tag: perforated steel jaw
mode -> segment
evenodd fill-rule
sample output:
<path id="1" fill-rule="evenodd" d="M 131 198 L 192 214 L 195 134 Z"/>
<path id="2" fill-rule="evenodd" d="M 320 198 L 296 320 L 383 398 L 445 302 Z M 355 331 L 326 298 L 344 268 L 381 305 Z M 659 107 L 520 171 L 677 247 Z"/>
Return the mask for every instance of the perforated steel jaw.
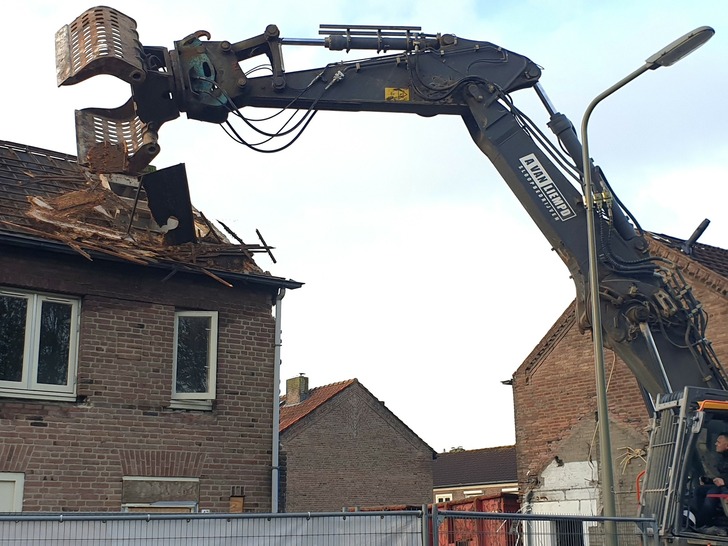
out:
<path id="1" fill-rule="evenodd" d="M 97 75 L 111 75 L 131 84 L 133 97 L 126 104 L 114 109 L 89 108 L 76 111 L 77 152 L 79 164 L 94 172 L 132 174 L 141 174 L 159 152 L 157 134 L 161 123 L 180 115 L 177 109 L 166 104 L 162 115 L 152 119 L 144 110 L 144 97 L 162 94 L 172 76 L 166 70 L 170 61 L 165 51 L 155 47 L 148 51 L 140 44 L 135 20 L 112 8 L 106 7 L 95 7 L 88 10 L 56 33 L 56 56 L 57 82 L 59 86 L 72 85 Z M 150 56 L 157 66 L 156 70 L 149 70 Z"/>

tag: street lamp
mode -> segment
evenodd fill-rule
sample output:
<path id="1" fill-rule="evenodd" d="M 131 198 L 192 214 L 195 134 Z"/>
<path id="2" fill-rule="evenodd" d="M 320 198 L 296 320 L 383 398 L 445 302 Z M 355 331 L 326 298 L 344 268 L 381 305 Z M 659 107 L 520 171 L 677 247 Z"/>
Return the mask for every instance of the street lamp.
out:
<path id="1" fill-rule="evenodd" d="M 611 442 L 609 428 L 601 317 L 599 298 L 599 282 L 596 243 L 594 200 L 592 189 L 592 172 L 588 146 L 587 127 L 590 116 L 597 104 L 648 70 L 653 70 L 663 66 L 670 66 L 689 54 L 702 45 L 713 36 L 714 30 L 707 26 L 702 26 L 684 35 L 650 57 L 646 59 L 645 64 L 597 96 L 588 106 L 583 117 L 581 127 L 582 153 L 582 163 L 584 171 L 584 190 L 587 221 L 589 268 L 589 291 L 591 303 L 591 322 L 593 341 L 596 379 L 597 411 L 599 428 L 600 458 L 604 515 L 608 517 L 616 517 L 613 470 L 611 458 Z M 609 534 L 613 538 L 617 538 L 613 532 Z"/>

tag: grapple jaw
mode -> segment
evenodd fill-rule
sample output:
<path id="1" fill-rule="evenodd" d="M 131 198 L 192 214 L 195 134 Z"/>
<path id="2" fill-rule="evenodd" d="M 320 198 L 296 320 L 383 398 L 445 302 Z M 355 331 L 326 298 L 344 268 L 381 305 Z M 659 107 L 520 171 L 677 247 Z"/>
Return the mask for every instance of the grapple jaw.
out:
<path id="1" fill-rule="evenodd" d="M 159 152 L 157 136 L 161 124 L 180 115 L 171 98 L 172 78 L 168 50 L 161 48 L 146 48 L 140 43 L 135 20 L 110 7 L 101 6 L 89 9 L 56 33 L 56 58 L 57 82 L 59 86 L 76 84 L 96 75 L 112 75 L 132 85 L 132 99 L 122 106 L 114 109 L 87 108 L 76 112 L 78 163 L 94 172 L 132 174 L 141 174 Z M 155 98 L 155 105 L 149 104 L 151 97 L 166 97 L 161 102 Z"/>

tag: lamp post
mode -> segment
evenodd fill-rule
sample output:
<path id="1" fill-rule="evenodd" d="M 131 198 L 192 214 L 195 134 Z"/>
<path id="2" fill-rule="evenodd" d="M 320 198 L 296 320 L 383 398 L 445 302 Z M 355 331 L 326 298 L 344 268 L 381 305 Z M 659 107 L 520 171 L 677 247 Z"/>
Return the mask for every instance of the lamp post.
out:
<path id="1" fill-rule="evenodd" d="M 714 30 L 710 27 L 704 26 L 693 30 L 646 59 L 645 64 L 594 98 L 587 108 L 582 119 L 581 129 L 582 151 L 582 163 L 584 171 L 584 191 L 587 222 L 589 269 L 589 291 L 591 307 L 591 322 L 594 350 L 596 380 L 597 412 L 599 428 L 600 460 L 604 517 L 616 517 L 614 484 L 607 400 L 599 290 L 598 262 L 597 258 L 594 198 L 592 191 L 592 172 L 588 146 L 587 125 L 590 117 L 597 104 L 648 70 L 653 70 L 663 66 L 670 66 L 689 54 L 702 45 L 713 36 Z M 613 522 L 608 522 L 607 535 L 616 546 L 616 536 Z"/>

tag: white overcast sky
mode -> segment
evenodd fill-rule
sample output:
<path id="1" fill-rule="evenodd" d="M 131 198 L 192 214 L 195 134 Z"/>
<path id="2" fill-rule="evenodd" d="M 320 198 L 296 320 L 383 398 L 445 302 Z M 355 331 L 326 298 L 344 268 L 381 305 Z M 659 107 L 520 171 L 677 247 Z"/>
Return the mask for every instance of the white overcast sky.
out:
<path id="1" fill-rule="evenodd" d="M 437 452 L 457 446 L 473 449 L 514 443 L 511 387 L 503 386 L 573 298 L 574 290 L 566 269 L 457 118 L 422 118 L 412 115 L 321 112 L 294 146 L 279 154 L 257 154 L 231 142 L 219 127 L 181 118 L 161 127 L 158 168 L 186 162 L 193 203 L 209 218 L 226 222 L 247 242 L 256 242 L 256 228 L 275 249 L 276 265 L 261 254 L 257 263 L 274 274 L 307 283 L 286 295 L 283 304 L 282 380 L 305 372 L 312 387 L 356 377 Z M 724 213 L 728 151 L 728 4 L 720 0 L 625 0 L 596 2 L 573 0 L 420 0 L 416 2 L 316 0 L 216 1 L 105 1 L 136 20 L 142 44 L 168 47 L 198 29 L 209 30 L 213 40 L 239 41 L 262 33 L 268 23 L 277 24 L 284 38 L 317 38 L 319 23 L 417 25 L 429 33 L 452 33 L 465 38 L 492 42 L 529 57 L 544 68 L 541 82 L 554 105 L 578 126 L 584 110 L 593 97 L 641 65 L 644 59 L 687 31 L 704 24 L 716 28 L 716 37 L 676 66 L 647 73 L 597 107 L 590 123 L 590 150 L 616 191 L 645 229 L 687 238 L 705 217 L 713 221 L 700 242 L 727 247 L 728 219 Z M 130 94 L 127 85 L 96 78 L 71 87 L 55 87 L 54 31 L 94 4 L 86 1 L 27 1 L 0 4 L 4 47 L 0 93 L 0 138 L 75 155 L 74 108 L 120 106 Z M 370 55 L 291 47 L 283 49 L 288 72 Z M 543 109 L 531 90 L 513 94 L 514 102 L 546 130 Z"/>

